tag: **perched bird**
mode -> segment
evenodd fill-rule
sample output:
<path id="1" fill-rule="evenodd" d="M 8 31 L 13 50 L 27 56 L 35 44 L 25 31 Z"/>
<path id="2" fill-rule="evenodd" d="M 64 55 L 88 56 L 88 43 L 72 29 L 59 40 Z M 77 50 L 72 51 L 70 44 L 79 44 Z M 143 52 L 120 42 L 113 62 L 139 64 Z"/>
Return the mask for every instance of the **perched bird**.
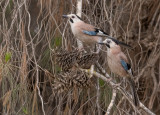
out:
<path id="1" fill-rule="evenodd" d="M 107 37 L 109 39 L 113 40 L 117 42 L 121 45 L 128 47 L 130 47 L 130 46 L 122 42 L 117 40 L 114 38 L 109 36 L 108 34 L 101 30 L 97 28 L 92 25 L 88 24 L 83 21 L 82 20 L 78 15 L 74 14 L 70 14 L 68 15 L 63 15 L 64 18 L 68 18 L 69 20 L 69 24 L 70 22 L 72 32 L 76 38 L 83 42 L 83 43 L 90 44 L 99 43 L 103 41 L 102 38 L 103 37 Z"/>
<path id="2" fill-rule="evenodd" d="M 131 87 L 133 98 L 135 105 L 136 106 L 140 105 L 139 104 L 139 100 L 135 87 L 135 83 L 133 79 L 132 80 L 133 76 L 133 75 L 132 71 L 131 66 L 128 62 L 128 60 L 125 54 L 121 51 L 121 47 L 119 46 L 118 42 L 110 39 L 107 39 L 105 40 L 101 43 L 98 44 L 105 45 L 107 46 L 107 57 L 108 65 L 111 71 L 112 72 L 122 77 L 128 78 L 127 79 L 129 82 Z"/>

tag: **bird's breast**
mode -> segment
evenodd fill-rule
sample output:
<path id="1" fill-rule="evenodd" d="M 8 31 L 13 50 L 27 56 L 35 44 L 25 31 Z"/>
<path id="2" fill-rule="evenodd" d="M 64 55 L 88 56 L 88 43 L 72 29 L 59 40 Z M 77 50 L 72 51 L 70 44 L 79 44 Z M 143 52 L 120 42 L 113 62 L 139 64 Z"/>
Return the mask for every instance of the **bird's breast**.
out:
<path id="1" fill-rule="evenodd" d="M 75 37 L 81 41 L 88 44 L 91 44 L 99 42 L 103 39 L 102 38 L 98 36 L 94 36 L 88 35 L 82 32 L 84 31 L 83 27 L 80 27 L 84 25 L 83 23 L 78 23 L 76 24 L 71 25 L 71 29 Z"/>
<path id="2" fill-rule="evenodd" d="M 127 77 L 128 75 L 128 74 L 124 69 L 121 64 L 120 61 L 116 56 L 112 55 L 107 55 L 107 57 L 108 65 L 111 71 L 112 72 L 122 77 Z"/>
<path id="3" fill-rule="evenodd" d="M 101 38 L 97 36 L 92 36 L 86 35 L 80 34 L 82 35 L 78 35 L 77 38 L 78 39 L 82 41 L 83 42 L 88 43 L 92 43 L 90 44 L 94 43 L 98 43 L 96 42 L 100 41 Z"/>
<path id="4" fill-rule="evenodd" d="M 91 36 L 84 33 L 80 30 L 74 30 L 74 36 L 81 41 L 85 43 L 91 44 L 99 42 L 103 39 L 102 38 L 98 36 Z"/>

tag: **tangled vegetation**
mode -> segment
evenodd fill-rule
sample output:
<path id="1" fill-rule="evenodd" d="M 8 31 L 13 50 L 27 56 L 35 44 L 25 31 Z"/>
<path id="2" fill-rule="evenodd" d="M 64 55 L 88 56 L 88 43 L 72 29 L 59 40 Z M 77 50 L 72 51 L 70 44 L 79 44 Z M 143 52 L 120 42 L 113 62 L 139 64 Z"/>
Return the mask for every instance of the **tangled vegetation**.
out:
<path id="1" fill-rule="evenodd" d="M 142 109 L 138 110 L 133 107 L 123 95 L 120 91 L 116 91 L 105 81 L 96 77 L 88 78 L 85 76 L 90 76 L 89 73 L 84 73 L 84 71 L 80 70 L 73 72 L 64 73 L 56 62 L 54 54 L 57 48 L 66 49 L 70 51 L 77 47 L 77 43 L 66 20 L 61 17 L 64 14 L 76 13 L 76 0 L 0 0 L 0 114 L 15 115 L 38 115 L 42 114 L 51 115 L 75 115 L 101 115 L 105 114 L 113 96 L 116 92 L 116 97 L 111 110 L 109 110 L 111 115 L 127 114 L 131 114 L 135 111 L 138 111 L 138 114 L 146 115 L 148 113 Z M 137 85 L 139 100 L 150 110 L 156 114 L 160 114 L 160 31 L 160 0 L 82 0 L 82 18 L 84 21 L 102 29 L 119 40 L 131 45 L 133 49 L 122 49 L 130 59 Z M 102 52 L 99 61 L 99 68 L 103 68 L 112 78 L 118 82 L 124 81 L 122 79 L 117 77 L 117 75 L 111 74 L 107 65 L 105 57 L 105 52 Z M 62 85 L 66 91 L 62 93 L 57 93 L 52 89 L 57 89 L 55 84 L 63 81 L 59 78 L 70 78 L 68 82 L 72 84 L 65 85 L 65 80 Z M 85 82 L 80 83 L 80 85 L 75 85 L 80 79 L 75 76 L 82 76 L 88 84 L 84 87 L 83 86 Z M 96 71 L 101 74 L 104 75 L 103 71 L 97 68 Z M 127 84 L 123 84 L 123 89 L 128 89 Z M 60 79 L 55 80 L 59 82 L 54 83 L 56 76 Z M 74 77 L 73 82 L 70 80 L 73 75 Z M 65 89 L 66 86 L 69 89 Z"/>

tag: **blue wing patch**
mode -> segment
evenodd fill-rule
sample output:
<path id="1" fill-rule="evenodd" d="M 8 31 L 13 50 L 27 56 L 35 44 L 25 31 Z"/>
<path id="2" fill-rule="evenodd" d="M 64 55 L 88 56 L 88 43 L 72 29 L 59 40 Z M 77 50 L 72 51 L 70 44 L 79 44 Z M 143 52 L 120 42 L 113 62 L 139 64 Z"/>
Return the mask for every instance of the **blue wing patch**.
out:
<path id="1" fill-rule="evenodd" d="M 127 71 L 131 68 L 130 65 L 123 60 L 121 60 L 121 64 L 126 71 Z"/>
<path id="2" fill-rule="evenodd" d="M 88 35 L 94 36 L 97 35 L 97 32 L 93 31 L 89 31 L 83 30 L 83 34 L 84 33 Z"/>

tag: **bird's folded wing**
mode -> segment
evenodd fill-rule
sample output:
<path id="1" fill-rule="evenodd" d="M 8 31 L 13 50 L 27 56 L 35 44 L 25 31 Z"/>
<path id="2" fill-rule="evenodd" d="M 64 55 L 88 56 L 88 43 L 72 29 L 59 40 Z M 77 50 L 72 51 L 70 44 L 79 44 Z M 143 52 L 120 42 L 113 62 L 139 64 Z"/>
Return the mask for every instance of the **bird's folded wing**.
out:
<path id="1" fill-rule="evenodd" d="M 130 69 L 129 64 L 125 62 L 125 61 L 121 59 L 120 61 L 123 68 L 127 71 Z"/>
<path id="2" fill-rule="evenodd" d="M 94 31 L 89 31 L 83 30 L 83 33 L 91 36 L 96 36 L 98 34 Z"/>
<path id="3" fill-rule="evenodd" d="M 120 61 L 122 66 L 125 70 L 126 71 L 132 76 L 133 76 L 133 71 L 132 73 L 131 65 L 126 62 L 122 59 Z"/>
<path id="4" fill-rule="evenodd" d="M 97 28 L 92 25 L 84 23 L 79 23 L 79 25 L 78 23 L 76 27 L 80 29 L 84 34 L 92 36 L 97 36 L 110 37 L 107 33 L 102 30 Z M 112 38 L 112 37 L 111 36 L 111 38 Z"/>
<path id="5" fill-rule="evenodd" d="M 78 23 L 77 28 L 79 28 L 82 33 L 87 35 L 94 36 L 99 36 L 106 37 L 110 39 L 111 39 L 116 42 L 120 45 L 124 46 L 128 48 L 131 48 L 131 46 L 123 42 L 119 41 L 116 39 L 110 36 L 108 35 L 110 34 L 108 34 L 102 30 L 95 27 L 89 24 L 83 23 L 80 24 L 79 25 Z"/>
<path id="6" fill-rule="evenodd" d="M 109 35 L 105 32 L 99 29 L 94 27 L 95 26 L 88 26 L 87 28 L 83 28 L 82 31 L 83 33 L 91 36 L 99 36 L 108 37 Z"/>

